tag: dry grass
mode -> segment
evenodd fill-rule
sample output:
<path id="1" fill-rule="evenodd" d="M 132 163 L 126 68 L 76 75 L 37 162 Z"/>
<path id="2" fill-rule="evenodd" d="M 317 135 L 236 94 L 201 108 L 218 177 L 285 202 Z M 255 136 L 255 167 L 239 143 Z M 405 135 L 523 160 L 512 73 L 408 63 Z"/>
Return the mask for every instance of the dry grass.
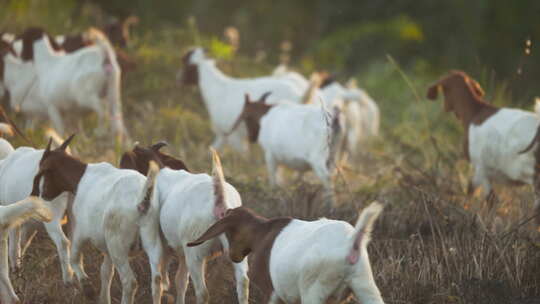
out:
<path id="1" fill-rule="evenodd" d="M 364 155 L 348 164 L 337 178 L 339 209 L 330 217 L 355 222 L 358 210 L 376 198 L 387 205 L 377 224 L 369 250 L 376 281 L 387 303 L 515 303 L 525 304 L 540 303 L 540 250 L 536 232 L 530 223 L 514 230 L 514 226 L 531 212 L 532 193 L 529 188 L 497 188 L 503 202 L 492 213 L 487 210 L 482 202 L 464 195 L 464 187 L 468 173 L 467 164 L 459 158 L 460 149 L 456 135 L 461 132 L 451 120 L 440 115 L 440 104 L 427 103 L 419 110 L 406 86 L 397 84 L 400 78 L 385 67 L 363 79 L 372 86 L 375 99 L 380 101 L 383 115 L 382 139 L 371 144 Z M 194 172 L 210 172 L 211 163 L 207 147 L 212 139 L 206 113 L 197 90 L 174 87 L 174 76 L 182 54 L 177 45 L 179 41 L 191 41 L 183 31 L 164 31 L 140 36 L 132 50 L 141 63 L 137 71 L 126 76 L 124 95 L 124 112 L 132 138 L 146 144 L 164 139 L 170 143 L 169 152 L 182 158 Z M 254 152 L 248 157 L 225 151 L 222 156 L 226 177 L 241 193 L 245 205 L 268 217 L 286 215 L 310 220 L 327 215 L 322 211 L 321 188 L 314 176 L 308 174 L 304 181 L 276 190 L 269 189 L 261 153 L 259 147 L 252 147 Z M 20 271 L 10 275 L 23 303 L 91 303 L 74 289 L 63 285 L 55 247 L 41 230 L 27 252 Z M 212 303 L 235 303 L 233 276 L 230 265 L 223 256 L 208 262 L 207 279 Z M 96 138 L 92 131 L 79 133 L 74 144 L 77 152 L 86 162 L 107 161 L 116 163 L 121 150 L 112 146 L 108 137 Z M 149 269 L 143 253 L 132 258 L 132 264 L 138 277 L 137 303 L 150 303 Z M 88 246 L 84 251 L 86 269 L 97 289 L 101 257 L 94 247 Z M 270 71 L 269 66 L 248 64 L 244 58 L 235 62 L 235 73 L 252 75 Z M 112 287 L 113 303 L 119 303 L 121 290 L 117 276 Z M 85 130 L 91 130 L 95 125 L 95 116 L 84 120 Z M 41 132 L 28 130 L 36 142 L 44 143 Z M 193 289 L 189 287 L 187 303 L 195 303 Z M 295 177 L 287 171 L 286 178 L 291 182 Z M 431 125 L 428 129 L 423 122 L 427 117 Z M 414 85 L 427 83 L 420 79 Z M 24 122 L 23 117 L 16 117 L 18 122 Z"/>

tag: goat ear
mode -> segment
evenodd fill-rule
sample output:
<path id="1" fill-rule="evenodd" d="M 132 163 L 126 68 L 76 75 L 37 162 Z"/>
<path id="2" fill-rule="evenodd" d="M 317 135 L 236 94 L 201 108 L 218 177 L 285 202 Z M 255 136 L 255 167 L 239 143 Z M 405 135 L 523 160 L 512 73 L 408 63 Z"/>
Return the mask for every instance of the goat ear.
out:
<path id="1" fill-rule="evenodd" d="M 481 86 L 480 85 L 477 81 L 469 77 L 467 78 L 467 82 L 475 95 L 480 98 L 484 97 L 485 93 Z"/>
<path id="2" fill-rule="evenodd" d="M 44 155 L 48 154 L 51 150 L 51 147 L 53 139 L 51 136 L 50 138 L 44 152 Z"/>
<path id="3" fill-rule="evenodd" d="M 442 89 L 442 87 L 439 82 L 429 87 L 429 88 L 427 92 L 427 98 L 431 100 L 436 100 L 438 96 L 438 92 L 441 87 Z"/>
<path id="4" fill-rule="evenodd" d="M 168 146 L 168 143 L 165 141 L 161 141 L 151 146 L 151 149 L 155 151 L 159 151 L 162 147 Z"/>
<path id="5" fill-rule="evenodd" d="M 211 239 L 223 233 L 229 228 L 232 223 L 230 217 L 224 216 L 226 217 L 224 217 L 214 224 L 201 236 L 198 239 L 187 244 L 188 247 L 193 247 L 201 244 L 206 241 Z"/>
<path id="6" fill-rule="evenodd" d="M 260 103 L 265 104 L 266 100 L 271 93 L 271 91 L 265 93 L 260 97 L 259 102 Z"/>
<path id="7" fill-rule="evenodd" d="M 61 150 L 65 151 L 68 146 L 71 142 L 76 134 L 77 133 L 73 133 L 72 135 L 65 140 L 57 150 Z"/>
<path id="8" fill-rule="evenodd" d="M 246 106 L 248 103 L 250 103 L 250 97 L 248 93 L 245 93 L 244 100 Z"/>

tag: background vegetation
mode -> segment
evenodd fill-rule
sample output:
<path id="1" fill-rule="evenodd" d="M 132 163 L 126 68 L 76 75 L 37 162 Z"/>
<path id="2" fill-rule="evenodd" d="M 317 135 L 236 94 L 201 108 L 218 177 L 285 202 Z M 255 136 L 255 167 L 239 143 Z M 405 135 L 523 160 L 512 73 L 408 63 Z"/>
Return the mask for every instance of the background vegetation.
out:
<path id="1" fill-rule="evenodd" d="M 443 112 L 441 103 L 424 101 L 426 87 L 449 69 L 463 69 L 479 80 L 493 104 L 530 109 L 536 92 L 540 63 L 534 44 L 540 32 L 537 20 L 540 7 L 539 1 L 460 0 L 450 1 L 351 1 L 173 0 L 148 1 L 136 0 L 5 0 L 0 3 L 0 30 L 18 32 L 30 25 L 42 25 L 54 34 L 76 33 L 90 26 L 103 25 L 112 17 L 138 16 L 142 22 L 134 29 L 128 52 L 137 61 L 138 69 L 123 76 L 123 103 L 126 122 L 132 139 L 147 144 L 163 139 L 170 143 L 169 152 L 183 159 L 194 172 L 209 172 L 210 162 L 207 148 L 212 139 L 206 112 L 197 89 L 176 86 L 175 75 L 185 50 L 196 44 L 208 47 L 226 73 L 243 77 L 269 74 L 280 61 L 287 60 L 292 67 L 306 74 L 318 69 L 328 69 L 344 81 L 353 75 L 378 103 L 382 114 L 381 136 L 364 147 L 364 154 L 343 167 L 336 178 L 340 205 L 333 217 L 354 222 L 357 210 L 376 198 L 386 203 L 384 214 L 377 224 L 374 238 L 369 250 L 377 283 L 387 303 L 540 303 L 540 255 L 537 233 L 532 224 L 517 225 L 530 214 L 533 195 L 530 188 L 497 187 L 502 203 L 490 212 L 476 197 L 467 197 L 464 192 L 470 172 L 461 154 L 461 127 L 453 117 Z M 260 148 L 253 146 L 249 158 L 226 150 L 222 155 L 228 181 L 238 188 L 246 205 L 267 216 L 290 215 L 310 220 L 325 215 L 321 211 L 320 185 L 311 174 L 302 182 L 292 183 L 276 191 L 269 189 Z M 54 245 L 41 232 L 29 248 L 21 270 L 11 275 L 23 303 L 92 303 L 74 290 L 62 285 Z M 104 161 L 116 163 L 120 152 L 107 138 L 94 135 L 95 117 L 88 116 L 74 144 L 77 154 L 87 162 Z M 212 303 L 234 303 L 233 278 L 225 257 L 210 261 L 208 279 Z M 149 276 L 144 253 L 132 258 L 139 282 L 137 303 L 149 303 Z M 89 245 L 85 252 L 86 269 L 98 288 L 100 255 Z M 239 44 L 232 43 L 223 32 L 230 25 L 239 30 Z M 42 129 L 26 130 L 36 142 L 45 143 Z M 116 303 L 120 293 L 119 281 L 115 280 L 113 292 Z M 193 291 L 189 288 L 188 304 L 194 302 Z M 24 125 L 25 117 L 17 114 L 16 121 Z M 253 303 L 259 303 L 253 291 Z M 16 145 L 25 143 L 15 138 Z"/>

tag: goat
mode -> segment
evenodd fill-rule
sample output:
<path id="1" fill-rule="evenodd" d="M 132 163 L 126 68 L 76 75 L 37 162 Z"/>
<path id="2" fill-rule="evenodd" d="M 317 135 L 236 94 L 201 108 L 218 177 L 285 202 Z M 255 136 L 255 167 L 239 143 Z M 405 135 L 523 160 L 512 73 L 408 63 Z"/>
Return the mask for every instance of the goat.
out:
<path id="1" fill-rule="evenodd" d="M 463 150 L 466 158 L 470 161 L 474 169 L 474 176 L 469 184 L 468 194 L 472 194 L 477 186 L 483 186 L 483 198 L 489 201 L 491 208 L 496 198 L 491 186 L 491 181 L 496 181 L 513 184 L 520 184 L 524 183 L 533 185 L 536 197 L 534 207 L 537 213 L 540 209 L 540 146 L 536 145 L 537 139 L 535 133 L 540 124 L 540 120 L 537 114 L 532 112 L 509 108 L 498 108 L 483 100 L 484 92 L 478 83 L 462 71 L 452 71 L 428 88 L 427 99 L 435 100 L 441 90 L 444 95 L 444 108 L 446 112 L 453 112 L 464 128 Z M 540 224 L 540 216 L 536 217 Z"/>
<path id="2" fill-rule="evenodd" d="M 271 105 L 264 103 L 270 93 L 266 93 L 256 102 L 251 101 L 249 95 L 245 94 L 244 107 L 232 130 L 242 121 L 245 121 L 249 135 L 250 142 L 258 142 L 263 149 L 271 187 L 275 186 L 277 182 L 276 174 L 277 166 L 281 164 L 302 172 L 311 168 L 322 182 L 325 188 L 327 197 L 334 201 L 332 177 L 332 171 L 343 135 L 343 118 L 339 107 L 334 107 L 331 114 L 327 113 L 325 109 L 318 106 L 286 103 Z"/>
<path id="3" fill-rule="evenodd" d="M 159 160 L 151 162 L 147 178 L 133 170 L 118 169 L 107 163 L 87 164 L 67 154 L 65 148 L 73 138 L 73 134 L 57 149 L 51 150 L 51 139 L 43 154 L 39 166 L 39 170 L 33 180 L 31 196 L 39 196 L 48 201 L 54 199 L 64 192 L 70 192 L 74 197 L 71 206 L 72 237 L 70 263 L 81 287 L 87 297 L 93 298 L 94 294 L 82 261 L 82 245 L 88 241 L 103 253 L 104 258 L 101 267 L 101 282 L 100 303 L 110 303 L 110 289 L 115 267 L 119 274 L 122 285 L 122 304 L 133 303 L 137 284 L 134 274 L 129 264 L 129 253 L 139 236 L 150 263 L 153 303 L 160 303 L 162 292 L 161 274 L 162 244 L 160 239 L 158 218 L 159 210 L 153 195 Z"/>
<path id="4" fill-rule="evenodd" d="M 195 48 L 184 55 L 183 60 L 184 68 L 177 73 L 177 78 L 185 85 L 198 85 L 204 102 L 210 117 L 212 128 L 216 136 L 211 146 L 218 150 L 228 141 L 235 150 L 247 152 L 248 147 L 244 140 L 246 132 L 243 124 L 231 133 L 229 131 L 242 110 L 243 105 L 242 100 L 244 94 L 257 97 L 268 91 L 272 91 L 272 96 L 268 102 L 275 103 L 284 100 L 300 103 L 304 97 L 304 92 L 297 89 L 287 81 L 277 79 L 273 77 L 263 77 L 247 79 L 239 79 L 230 77 L 221 72 L 216 66 L 214 60 L 208 59 L 205 55 L 202 48 Z"/>
<path id="5" fill-rule="evenodd" d="M 19 299 L 15 293 L 9 278 L 8 253 L 8 231 L 13 228 L 23 223 L 29 219 L 33 219 L 44 222 L 50 222 L 53 217 L 51 210 L 45 205 L 43 201 L 37 198 L 30 197 L 7 206 L 0 206 L 0 299 L 2 303 L 7 304 L 19 303 Z"/>
<path id="6" fill-rule="evenodd" d="M 357 87 L 355 80 L 350 80 L 346 88 L 334 79 L 335 78 L 324 73 L 314 73 L 309 81 L 301 74 L 287 69 L 285 65 L 280 65 L 273 71 L 273 76 L 282 79 L 286 79 L 296 86 L 300 90 L 307 90 L 309 83 L 313 81 L 313 77 L 319 75 L 321 78 L 318 92 L 313 93 L 314 98 L 306 98 L 306 101 L 315 102 L 319 100 L 323 101 L 327 107 L 337 106 L 341 107 L 345 117 L 345 126 L 346 130 L 344 151 L 354 155 L 358 155 L 358 147 L 369 139 L 378 135 L 380 120 L 380 112 L 378 106 L 368 94 L 363 90 Z"/>
<path id="7" fill-rule="evenodd" d="M 64 128 L 60 114 L 60 110 L 66 109 L 76 106 L 84 108 L 89 108 L 96 112 L 101 123 L 108 113 L 113 114 L 109 117 L 114 132 L 118 139 L 123 139 L 126 134 L 121 111 L 120 86 L 120 73 L 114 52 L 106 38 L 99 31 L 91 32 L 95 37 L 96 45 L 90 46 L 70 54 L 57 53 L 52 49 L 48 35 L 38 28 L 28 28 L 22 36 L 22 44 L 21 57 L 24 61 L 33 60 L 35 69 L 35 78 L 36 100 L 23 100 L 22 109 L 25 103 L 37 103 L 41 104 L 38 109 L 46 108 L 46 112 L 59 132 L 63 133 Z"/>
<path id="8" fill-rule="evenodd" d="M 382 210 L 382 206 L 375 201 L 361 212 L 355 227 L 344 221 L 321 219 L 314 221 L 305 221 L 288 217 L 267 219 L 244 207 L 239 207 L 228 211 L 224 217 L 213 225 L 197 239 L 187 244 L 188 247 L 197 246 L 217 236 L 225 235 L 230 245 L 229 256 L 236 264 L 249 255 L 251 263 L 249 277 L 253 285 L 262 291 L 267 303 L 325 303 L 331 297 L 343 300 L 349 293 L 349 288 L 363 304 L 384 304 L 383 300 L 374 280 L 367 251 L 374 222 Z"/>
<path id="9" fill-rule="evenodd" d="M 176 274 L 177 304 L 184 303 L 189 275 L 192 278 L 198 303 L 208 303 L 209 296 L 204 279 L 205 265 L 205 259 L 213 254 L 216 250 L 215 246 L 221 246 L 225 251 L 228 247 L 228 242 L 223 238 L 211 244 L 195 248 L 186 248 L 186 243 L 198 236 L 214 223 L 222 217 L 227 209 L 241 206 L 241 198 L 236 189 L 225 181 L 220 160 L 217 154 L 213 149 L 213 177 L 206 174 L 193 174 L 183 170 L 175 170 L 171 168 L 162 168 L 157 178 L 157 187 L 155 191 L 161 207 L 160 218 L 160 224 L 167 246 L 173 249 L 178 257 L 179 267 Z M 145 175 L 146 165 L 152 154 L 161 153 L 155 145 L 149 148 L 136 147 L 128 158 L 133 160 L 123 163 L 131 169 L 131 164 L 136 164 L 134 169 Z M 247 260 L 238 264 L 232 264 L 235 269 L 236 287 L 239 303 L 248 304 L 248 292 L 249 282 L 247 278 Z M 170 260 L 171 255 L 167 255 L 166 259 Z M 174 165 L 171 159 L 168 164 Z"/>
<path id="10" fill-rule="evenodd" d="M 25 199 L 31 193 L 32 187 L 32 180 L 38 170 L 39 163 L 44 151 L 43 149 L 38 150 L 31 147 L 19 147 L 8 155 L 6 158 L 0 161 L 0 204 L 6 206 Z M 65 284 L 71 283 L 73 273 L 69 263 L 69 241 L 62 230 L 61 221 L 64 215 L 69 198 L 69 195 L 65 194 L 60 196 L 53 201 L 51 205 L 53 213 L 53 219 L 48 223 L 44 223 L 45 228 L 49 236 L 53 241 L 56 247 L 62 272 L 62 277 Z M 21 232 L 21 227 L 16 227 L 10 231 L 10 263 L 12 268 L 16 268 L 19 266 L 22 254 L 21 247 L 21 237 L 27 245 L 32 238 L 25 234 L 31 230 L 25 228 Z"/>

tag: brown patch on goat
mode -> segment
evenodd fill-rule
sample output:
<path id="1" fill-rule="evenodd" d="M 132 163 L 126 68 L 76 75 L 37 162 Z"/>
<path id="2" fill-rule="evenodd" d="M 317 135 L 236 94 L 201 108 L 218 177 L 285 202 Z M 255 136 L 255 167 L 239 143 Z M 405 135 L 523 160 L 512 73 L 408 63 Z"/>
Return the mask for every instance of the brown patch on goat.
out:
<path id="1" fill-rule="evenodd" d="M 258 101 L 254 101 L 250 100 L 249 94 L 245 94 L 245 99 L 244 106 L 243 110 L 234 124 L 230 132 L 231 134 L 243 120 L 246 124 L 248 135 L 249 141 L 253 143 L 257 142 L 260 130 L 260 119 L 275 105 L 269 105 L 265 104 L 266 99 L 272 92 L 266 92 L 260 97 Z"/>
<path id="2" fill-rule="evenodd" d="M 214 224 L 200 237 L 196 240 L 187 244 L 190 247 L 198 245 L 219 235 L 225 233 L 230 245 L 229 255 L 232 261 L 236 263 L 241 262 L 249 253 L 249 257 L 250 264 L 248 276 L 252 285 L 262 293 L 267 303 L 274 289 L 271 280 L 269 266 L 270 256 L 273 245 L 276 238 L 283 229 L 292 221 L 292 217 L 284 217 L 268 219 L 258 215 L 253 211 L 244 207 L 237 208 L 228 210 L 225 217 Z"/>
<path id="3" fill-rule="evenodd" d="M 123 169 L 133 169 L 144 175 L 148 174 L 149 164 L 149 160 L 154 160 L 160 168 L 168 167 L 174 170 L 185 170 L 189 172 L 187 167 L 183 161 L 160 151 L 161 148 L 168 144 L 164 142 L 159 142 L 151 146 L 144 148 L 137 145 L 130 151 L 124 153 L 121 158 L 119 167 Z"/>
<path id="4" fill-rule="evenodd" d="M 66 148 L 72 140 L 74 136 L 74 134 L 63 142 L 61 146 L 55 150 L 51 150 L 52 138 L 49 142 L 44 152 L 39 164 L 39 170 L 33 181 L 32 196 L 40 196 L 40 182 L 43 177 L 43 189 L 41 195 L 44 199 L 50 201 L 54 199 L 64 192 L 76 193 L 78 185 L 87 167 L 86 164 L 66 153 Z"/>
<path id="5" fill-rule="evenodd" d="M 49 40 L 51 46 L 54 51 L 58 51 L 62 50 L 62 47 L 56 43 L 56 41 L 45 31 L 39 27 L 29 27 L 17 38 L 22 40 L 22 45 L 21 57 L 23 61 L 29 61 L 34 59 L 33 44 L 36 41 L 43 38 L 45 36 L 47 36 Z"/>
<path id="6" fill-rule="evenodd" d="M 134 16 L 130 16 L 122 21 L 114 21 L 106 25 L 103 29 L 103 31 L 107 36 L 111 43 L 118 46 L 122 48 L 126 48 L 128 43 L 130 39 L 130 27 L 133 25 L 138 23 L 139 21 L 138 17 Z"/>
<path id="7" fill-rule="evenodd" d="M 83 34 L 77 34 L 75 35 L 70 35 L 66 36 L 64 41 L 61 45 L 61 46 L 66 52 L 70 53 L 76 51 L 80 49 L 88 46 L 93 45 L 93 43 L 85 38 Z"/>
<path id="8" fill-rule="evenodd" d="M 190 50 L 182 57 L 182 61 L 184 68 L 182 72 L 181 84 L 186 85 L 198 85 L 199 81 L 199 76 L 198 69 L 197 65 L 193 64 L 190 63 L 190 58 L 195 50 Z"/>
<path id="9" fill-rule="evenodd" d="M 427 89 L 427 98 L 433 100 L 437 98 L 439 90 L 442 90 L 444 95 L 444 107 L 446 112 L 453 112 L 461 122 L 465 130 L 465 136 L 463 145 L 466 158 L 469 159 L 468 146 L 468 130 L 471 124 L 476 125 L 480 125 L 500 110 L 496 107 L 483 100 L 484 92 L 478 83 L 472 79 L 463 71 L 452 71 Z"/>

